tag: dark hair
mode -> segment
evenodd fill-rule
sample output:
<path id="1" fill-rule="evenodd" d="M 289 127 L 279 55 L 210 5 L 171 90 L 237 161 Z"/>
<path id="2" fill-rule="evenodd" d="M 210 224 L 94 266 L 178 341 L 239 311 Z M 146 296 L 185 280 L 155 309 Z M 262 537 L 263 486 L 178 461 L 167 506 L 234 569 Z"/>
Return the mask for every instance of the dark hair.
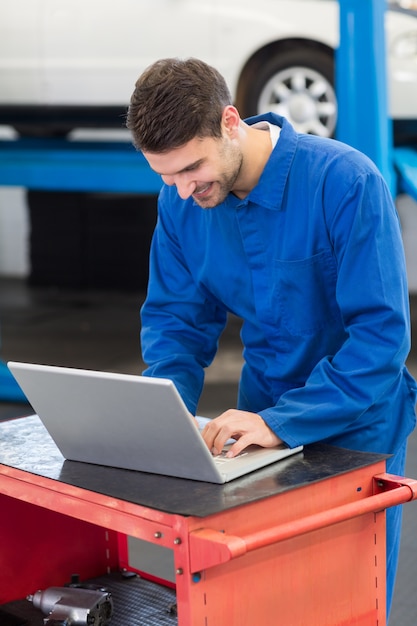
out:
<path id="1" fill-rule="evenodd" d="M 232 103 L 230 92 L 223 77 L 217 70 L 200 60 L 193 58 L 183 60 L 176 58 L 160 59 L 145 70 L 136 83 L 127 114 L 127 128 L 132 131 L 134 144 L 137 149 L 157 153 L 165 152 L 183 145 L 195 137 L 221 137 L 221 120 L 224 107 Z"/>

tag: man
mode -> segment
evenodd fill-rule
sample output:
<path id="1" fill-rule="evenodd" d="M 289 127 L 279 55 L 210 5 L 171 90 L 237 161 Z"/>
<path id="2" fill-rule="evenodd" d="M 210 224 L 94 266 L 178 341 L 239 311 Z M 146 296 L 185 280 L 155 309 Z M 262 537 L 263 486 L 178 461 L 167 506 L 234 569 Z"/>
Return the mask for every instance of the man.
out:
<path id="1" fill-rule="evenodd" d="M 129 108 L 127 124 L 133 134 L 134 143 L 165 183 L 159 197 L 158 221 L 152 244 L 148 295 L 142 310 L 142 349 L 147 368 L 145 375 L 172 378 L 191 412 L 195 413 L 204 378 L 204 369 L 212 361 L 229 311 L 242 318 L 243 363 L 237 409 L 230 409 L 206 425 L 203 436 L 211 452 L 216 455 L 230 436 L 237 439 L 230 452 L 233 456 L 252 443 L 271 447 L 283 441 L 289 447 L 320 441 L 347 448 L 390 454 L 386 471 L 404 474 L 406 441 L 415 424 L 416 385 L 404 365 L 411 343 L 405 263 L 399 224 L 390 194 L 376 167 L 364 155 L 339 142 L 296 133 L 286 120 L 272 113 L 242 121 L 219 72 L 197 59 L 167 59 L 156 62 L 138 79 Z M 399 548 L 400 507 L 388 512 L 388 608 L 390 604 Z"/>

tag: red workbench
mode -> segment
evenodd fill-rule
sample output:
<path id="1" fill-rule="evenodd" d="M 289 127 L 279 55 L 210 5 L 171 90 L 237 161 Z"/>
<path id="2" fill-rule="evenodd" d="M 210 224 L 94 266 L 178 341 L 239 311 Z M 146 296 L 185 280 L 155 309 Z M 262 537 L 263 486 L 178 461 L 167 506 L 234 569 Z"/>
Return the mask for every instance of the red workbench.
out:
<path id="1" fill-rule="evenodd" d="M 38 589 L 65 584 L 75 571 L 84 580 L 129 568 L 126 537 L 135 537 L 173 550 L 178 614 L 174 621 L 181 626 L 285 626 L 385 625 L 385 508 L 416 498 L 416 480 L 385 475 L 385 457 L 381 455 L 355 452 L 318 444 L 306 447 L 302 453 L 227 484 L 219 485 L 65 461 L 36 416 L 0 423 L 0 604 L 13 603 Z M 150 619 L 138 622 L 132 612 L 129 626 L 151 623 Z M 118 608 L 115 603 L 114 624 L 118 625 Z"/>

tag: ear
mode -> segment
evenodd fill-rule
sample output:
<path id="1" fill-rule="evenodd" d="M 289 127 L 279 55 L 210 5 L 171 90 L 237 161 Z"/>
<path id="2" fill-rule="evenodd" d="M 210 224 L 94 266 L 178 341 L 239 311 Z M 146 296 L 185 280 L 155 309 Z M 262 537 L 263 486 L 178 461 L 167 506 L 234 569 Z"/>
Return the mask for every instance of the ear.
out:
<path id="1" fill-rule="evenodd" d="M 235 107 L 231 105 L 227 105 L 223 110 L 222 119 L 222 127 L 224 132 L 231 138 L 235 137 L 238 130 L 241 119 L 238 111 Z"/>

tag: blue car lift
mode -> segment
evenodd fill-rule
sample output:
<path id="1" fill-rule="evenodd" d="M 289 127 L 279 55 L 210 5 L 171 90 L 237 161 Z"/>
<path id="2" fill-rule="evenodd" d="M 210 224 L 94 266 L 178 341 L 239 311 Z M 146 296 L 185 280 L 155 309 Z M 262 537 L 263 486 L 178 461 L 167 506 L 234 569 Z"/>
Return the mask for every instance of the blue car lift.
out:
<path id="1" fill-rule="evenodd" d="M 417 200 L 417 152 L 412 148 L 393 148 L 392 123 L 388 115 L 385 36 L 384 21 L 386 7 L 384 0 L 339 0 L 340 10 L 340 44 L 336 54 L 336 88 L 339 103 L 337 139 L 352 145 L 366 154 L 375 162 L 386 179 L 394 196 L 403 191 Z M 160 177 L 151 170 L 143 156 L 135 151 L 130 142 L 73 141 L 58 139 L 21 139 L 0 141 L 0 185 L 17 186 L 31 189 L 103 192 L 157 193 L 161 185 Z M 5 365 L 0 360 L 0 400 L 18 401 L 25 400 Z"/>
<path id="2" fill-rule="evenodd" d="M 0 141 L 0 185 L 18 186 L 30 189 L 99 192 L 116 192 L 146 194 L 158 193 L 161 186 L 161 178 L 150 169 L 143 155 L 135 150 L 130 141 L 72 141 L 64 139 L 26 139 Z"/>
<path id="3" fill-rule="evenodd" d="M 336 91 L 338 95 L 339 110 L 336 137 L 365 153 L 374 161 L 384 176 L 395 198 L 402 191 L 417 200 L 417 152 L 415 147 L 394 147 L 393 142 L 392 122 L 388 112 L 388 101 L 386 49 L 384 21 L 386 8 L 386 0 L 339 0 L 340 16 L 340 43 L 336 55 Z"/>

